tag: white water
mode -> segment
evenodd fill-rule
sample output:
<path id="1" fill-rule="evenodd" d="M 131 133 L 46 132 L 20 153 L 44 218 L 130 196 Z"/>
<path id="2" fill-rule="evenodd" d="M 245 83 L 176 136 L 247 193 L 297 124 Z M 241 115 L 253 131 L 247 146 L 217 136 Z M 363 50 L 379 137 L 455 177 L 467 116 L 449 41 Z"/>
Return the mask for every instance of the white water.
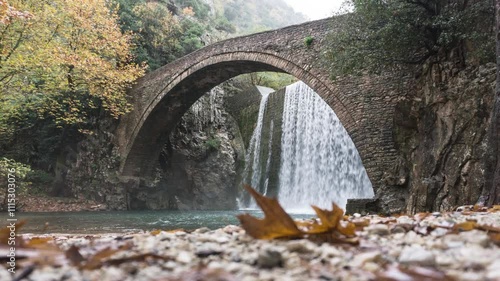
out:
<path id="1" fill-rule="evenodd" d="M 244 173 L 244 178 L 247 178 L 251 173 L 251 179 L 249 180 L 251 187 L 259 187 L 260 185 L 262 175 L 260 167 L 261 156 L 261 139 L 263 123 L 263 120 L 269 95 L 274 91 L 274 89 L 260 86 L 256 86 L 262 96 L 260 103 L 259 110 L 256 127 L 253 132 L 252 136 L 250 140 L 249 147 L 245 159 L 246 165 Z M 240 208 L 248 208 L 253 209 L 258 207 L 253 199 L 245 206 L 240 206 Z M 259 191 L 266 195 L 267 188 L 266 186 L 264 191 L 260 190 Z M 251 162 L 251 166 L 247 165 Z"/>
<path id="2" fill-rule="evenodd" d="M 331 108 L 310 88 L 304 82 L 297 82 L 286 88 L 282 127 L 280 179 L 278 198 L 282 206 L 289 212 L 312 212 L 311 204 L 324 208 L 331 208 L 332 200 L 344 209 L 348 198 L 368 198 L 373 197 L 373 189 L 356 149 L 352 141 Z"/>

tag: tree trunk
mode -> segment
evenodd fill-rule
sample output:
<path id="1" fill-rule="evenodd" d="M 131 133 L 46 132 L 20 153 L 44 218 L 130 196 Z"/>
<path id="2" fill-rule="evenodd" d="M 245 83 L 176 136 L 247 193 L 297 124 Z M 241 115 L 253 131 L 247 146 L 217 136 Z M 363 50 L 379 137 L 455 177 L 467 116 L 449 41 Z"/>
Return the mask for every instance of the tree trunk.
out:
<path id="1" fill-rule="evenodd" d="M 500 204 L 500 125 L 500 0 L 495 0 L 496 34 L 496 47 L 497 73 L 495 94 L 494 99 L 494 103 L 490 128 L 488 133 L 489 135 L 489 142 L 491 157 L 487 160 L 486 167 L 486 173 L 485 188 L 487 200 L 487 204 L 490 206 L 494 204 Z"/>

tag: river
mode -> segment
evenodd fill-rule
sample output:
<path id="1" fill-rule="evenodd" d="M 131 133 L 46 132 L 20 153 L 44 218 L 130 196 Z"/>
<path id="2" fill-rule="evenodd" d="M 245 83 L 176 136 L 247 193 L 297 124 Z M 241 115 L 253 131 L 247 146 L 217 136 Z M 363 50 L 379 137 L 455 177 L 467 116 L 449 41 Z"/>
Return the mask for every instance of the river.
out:
<path id="1" fill-rule="evenodd" d="M 15 215 L 19 221 L 24 220 L 28 221 L 21 229 L 20 233 L 32 233 L 36 234 L 51 233 L 70 233 L 86 234 L 109 233 L 123 233 L 144 231 L 148 231 L 156 229 L 165 230 L 172 230 L 182 228 L 188 230 L 204 227 L 215 229 L 231 224 L 240 225 L 236 217 L 238 214 L 249 213 L 258 217 L 263 217 L 262 211 L 254 210 L 218 211 L 163 211 L 113 211 L 91 212 L 48 212 L 26 213 L 20 212 Z M 312 214 L 293 214 L 292 217 L 297 218 L 311 218 Z M 0 220 L 7 221 L 7 213 L 0 213 Z"/>

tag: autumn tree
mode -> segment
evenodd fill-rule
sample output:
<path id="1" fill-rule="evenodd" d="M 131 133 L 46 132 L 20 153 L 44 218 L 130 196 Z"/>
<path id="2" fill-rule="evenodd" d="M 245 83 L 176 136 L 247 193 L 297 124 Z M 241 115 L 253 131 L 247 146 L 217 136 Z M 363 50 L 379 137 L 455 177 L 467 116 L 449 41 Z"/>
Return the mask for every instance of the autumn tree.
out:
<path id="1" fill-rule="evenodd" d="M 15 140 L 15 134 L 26 132 L 33 134 L 39 130 L 52 127 L 49 138 L 71 130 L 91 131 L 94 116 L 101 114 L 116 117 L 128 112 L 131 108 L 126 99 L 126 90 L 144 71 L 143 67 L 131 63 L 131 34 L 120 32 L 116 7 L 110 6 L 107 0 L 14 0 L 8 3 L 18 11 L 28 11 L 31 17 L 27 18 L 15 18 L 0 24 L 0 133 L 2 141 Z M 32 149 L 36 144 L 31 143 L 28 147 Z M 24 140 L 29 139 L 25 134 Z"/>

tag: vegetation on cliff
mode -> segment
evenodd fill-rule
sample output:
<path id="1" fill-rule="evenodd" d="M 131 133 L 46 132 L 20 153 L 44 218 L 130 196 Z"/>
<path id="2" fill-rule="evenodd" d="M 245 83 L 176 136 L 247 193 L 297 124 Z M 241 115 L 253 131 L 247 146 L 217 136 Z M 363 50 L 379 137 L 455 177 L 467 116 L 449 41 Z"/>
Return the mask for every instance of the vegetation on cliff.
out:
<path id="1" fill-rule="evenodd" d="M 417 0 L 413 1 L 399 0 L 391 1 L 353 0 L 348 2 L 348 8 L 355 12 L 334 18 L 334 26 L 338 31 L 330 39 L 330 45 L 328 56 L 331 62 L 331 70 L 333 76 L 356 73 L 360 73 L 364 71 L 376 72 L 403 64 L 421 64 L 430 58 L 448 59 L 452 57 L 465 63 L 466 60 L 482 63 L 494 61 L 494 34 L 492 29 L 494 25 L 494 9 L 490 0 L 466 1 Z"/>
<path id="2" fill-rule="evenodd" d="M 92 133 L 96 117 L 107 116 L 117 118 L 131 109 L 126 99 L 126 89 L 139 77 L 144 73 L 144 67 L 132 62 L 131 49 L 132 34 L 120 32 L 117 10 L 105 0 L 79 1 L 13 1 L 7 3 L 22 13 L 4 14 L 0 29 L 0 143 L 2 154 L 7 157 L 23 163 L 46 168 L 53 166 L 55 154 L 63 143 L 68 143 L 67 138 L 73 138 L 77 135 Z"/>

